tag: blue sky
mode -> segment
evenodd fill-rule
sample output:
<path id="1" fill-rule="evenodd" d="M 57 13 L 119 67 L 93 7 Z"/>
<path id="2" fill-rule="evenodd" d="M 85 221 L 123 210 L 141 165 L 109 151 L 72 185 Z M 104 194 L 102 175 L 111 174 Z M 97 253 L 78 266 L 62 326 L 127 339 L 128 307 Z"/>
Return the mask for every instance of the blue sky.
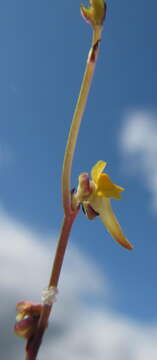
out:
<path id="1" fill-rule="evenodd" d="M 93 164 L 100 159 L 108 162 L 108 172 L 115 183 L 125 187 L 122 201 L 113 201 L 113 206 L 126 235 L 136 248 L 131 253 L 116 245 L 97 218 L 94 222 L 88 221 L 81 212 L 73 228 L 69 249 L 77 248 L 102 276 L 107 279 L 110 294 L 104 301 L 104 295 L 95 296 L 93 305 L 117 313 L 141 324 L 156 323 L 157 319 L 156 260 L 157 244 L 156 240 L 157 198 L 157 168 L 156 161 L 157 114 L 156 110 L 157 76 L 156 65 L 157 61 L 156 38 L 157 28 L 156 17 L 157 5 L 155 1 L 148 2 L 140 0 L 135 2 L 121 0 L 108 2 L 108 10 L 101 44 L 101 48 L 93 84 L 82 124 L 73 166 L 72 187 L 77 185 L 77 178 L 80 172 L 89 172 Z M 54 243 L 63 215 L 61 200 L 61 170 L 67 136 L 86 61 L 91 39 L 91 29 L 81 18 L 79 10 L 79 1 L 21 0 L 6 0 L 0 2 L 0 94 L 1 98 L 0 115 L 0 203 L 4 220 L 6 216 L 18 226 L 23 226 L 34 234 L 38 234 L 39 240 L 51 253 L 51 233 Z M 64 279 L 64 269 L 61 277 Z"/>

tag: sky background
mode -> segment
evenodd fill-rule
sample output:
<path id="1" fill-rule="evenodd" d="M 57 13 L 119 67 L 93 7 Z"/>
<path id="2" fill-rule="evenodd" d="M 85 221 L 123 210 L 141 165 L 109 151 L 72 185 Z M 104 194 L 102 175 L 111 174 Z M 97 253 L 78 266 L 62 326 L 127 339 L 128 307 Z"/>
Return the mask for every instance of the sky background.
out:
<path id="1" fill-rule="evenodd" d="M 157 264 L 156 260 L 157 248 L 156 230 L 157 226 L 157 57 L 156 39 L 157 27 L 156 17 L 157 7 L 156 0 L 131 2 L 127 0 L 109 0 L 108 9 L 95 76 L 81 128 L 73 165 L 72 187 L 77 186 L 77 177 L 82 172 L 90 172 L 91 167 L 100 159 L 108 162 L 107 171 L 115 183 L 124 187 L 123 200 L 112 203 L 123 230 L 135 248 L 130 253 L 115 243 L 101 223 L 98 218 L 90 222 L 81 212 L 73 228 L 60 280 L 58 301 L 55 306 L 54 317 L 39 356 L 39 360 L 47 360 L 54 356 L 56 360 L 70 359 L 81 360 L 95 359 L 122 360 L 155 360 L 157 356 Z M 14 324 L 16 303 L 22 299 L 40 301 L 42 289 L 47 285 L 56 242 L 63 214 L 61 199 L 61 170 L 68 131 L 81 82 L 91 39 L 91 30 L 81 17 L 77 0 L 52 1 L 48 0 L 0 0 L 0 186 L 0 246 L 1 268 L 0 279 L 2 300 L 0 310 L 2 334 L 0 341 L 3 360 L 18 360 L 22 358 L 24 342 L 13 335 L 12 329 Z"/>

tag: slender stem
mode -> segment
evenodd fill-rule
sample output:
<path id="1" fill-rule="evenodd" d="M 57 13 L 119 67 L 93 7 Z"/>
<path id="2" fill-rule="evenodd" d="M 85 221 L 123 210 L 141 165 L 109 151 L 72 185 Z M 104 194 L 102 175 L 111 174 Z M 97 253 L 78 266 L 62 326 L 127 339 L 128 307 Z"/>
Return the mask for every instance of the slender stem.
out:
<path id="1" fill-rule="evenodd" d="M 51 276 L 50 275 L 49 287 L 57 287 L 59 279 L 61 269 L 67 244 L 72 225 L 77 215 L 78 211 L 77 209 L 73 214 L 68 217 L 65 216 L 63 222 L 60 233 L 60 235 L 57 246 L 53 265 Z M 44 305 L 41 314 L 38 324 L 38 326 L 33 338 L 29 339 L 26 349 L 26 356 L 25 360 L 35 360 L 40 346 L 42 341 L 43 336 L 48 323 L 48 319 L 51 311 L 52 306 L 48 305 Z"/>
<path id="2" fill-rule="evenodd" d="M 101 29 L 98 25 L 93 32 L 92 45 L 88 56 L 87 63 L 83 80 L 78 100 L 74 114 L 65 152 L 63 167 L 62 178 L 63 204 L 65 214 L 63 224 L 61 228 L 60 234 L 57 247 L 49 283 L 49 287 L 57 287 L 58 282 L 66 248 L 71 229 L 74 221 L 78 213 L 79 209 L 78 208 L 71 210 L 71 195 L 70 184 L 71 170 L 74 153 L 78 134 L 89 91 L 90 89 L 92 79 L 94 72 L 99 47 L 99 43 L 101 38 Z M 51 311 L 52 305 L 44 305 L 41 313 L 37 328 L 34 335 L 28 340 L 26 348 L 26 356 L 25 360 L 35 360 L 42 341 L 43 336 L 48 323 L 49 316 Z"/>
<path id="3" fill-rule="evenodd" d="M 70 195 L 71 188 L 70 184 L 71 172 L 72 163 L 76 145 L 79 130 L 87 99 L 91 85 L 96 63 L 99 42 L 101 39 L 101 33 L 102 29 L 99 26 L 94 29 L 93 33 L 92 44 L 88 57 L 84 75 L 78 99 L 74 113 L 71 126 L 67 143 L 65 151 L 62 174 L 62 185 L 63 203 L 65 214 L 69 214 L 71 210 L 71 193 Z"/>
<path id="4" fill-rule="evenodd" d="M 49 287 L 57 287 L 59 279 L 61 269 L 63 261 L 66 248 L 70 232 L 74 221 L 77 215 L 78 211 L 78 210 L 74 212 L 73 213 L 73 214 L 68 217 L 65 216 L 63 221 L 63 225 L 62 225 L 60 237 L 57 245 L 56 252 L 53 265 L 52 271 L 49 283 Z"/>

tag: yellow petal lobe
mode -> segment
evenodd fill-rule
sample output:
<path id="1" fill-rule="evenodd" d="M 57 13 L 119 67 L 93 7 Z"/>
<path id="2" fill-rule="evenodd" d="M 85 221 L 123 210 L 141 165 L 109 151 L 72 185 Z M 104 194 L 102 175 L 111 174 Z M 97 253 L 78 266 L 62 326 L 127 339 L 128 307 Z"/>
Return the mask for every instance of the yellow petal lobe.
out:
<path id="1" fill-rule="evenodd" d="M 108 198 L 110 198 L 121 199 L 121 195 L 120 192 L 121 192 L 125 189 L 115 184 L 113 184 L 109 176 L 105 173 L 100 175 L 99 176 L 97 180 L 97 192 L 98 196 L 102 196 Z"/>
<path id="2" fill-rule="evenodd" d="M 100 160 L 92 167 L 91 172 L 91 176 L 92 180 L 96 183 L 94 184 L 97 184 L 98 179 L 100 175 L 103 171 L 105 168 L 107 164 L 107 163 L 101 160 Z"/>

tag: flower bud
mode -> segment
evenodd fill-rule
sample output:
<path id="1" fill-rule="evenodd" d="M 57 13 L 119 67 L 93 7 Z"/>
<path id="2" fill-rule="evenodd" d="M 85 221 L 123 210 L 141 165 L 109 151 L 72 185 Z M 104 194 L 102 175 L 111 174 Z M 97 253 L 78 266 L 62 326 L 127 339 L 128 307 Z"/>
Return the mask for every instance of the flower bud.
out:
<path id="1" fill-rule="evenodd" d="M 38 321 L 39 318 L 28 317 L 16 322 L 14 328 L 15 334 L 25 339 L 29 339 L 33 334 L 35 331 L 37 327 Z"/>
<path id="2" fill-rule="evenodd" d="M 103 1 L 105 0 L 89 0 L 90 4 L 88 8 L 86 8 L 81 4 L 80 10 L 81 8 L 81 13 L 85 20 L 93 26 L 93 27 L 98 26 L 102 26 L 106 15 L 106 7 L 107 9 L 106 2 Z"/>
<path id="3" fill-rule="evenodd" d="M 29 339 L 35 331 L 38 324 L 38 321 L 41 313 L 42 307 L 42 305 L 40 304 L 33 303 L 26 301 L 22 301 L 17 304 L 16 309 L 18 312 L 17 316 L 16 317 L 16 322 L 14 328 L 14 330 L 17 335 L 26 339 Z"/>

